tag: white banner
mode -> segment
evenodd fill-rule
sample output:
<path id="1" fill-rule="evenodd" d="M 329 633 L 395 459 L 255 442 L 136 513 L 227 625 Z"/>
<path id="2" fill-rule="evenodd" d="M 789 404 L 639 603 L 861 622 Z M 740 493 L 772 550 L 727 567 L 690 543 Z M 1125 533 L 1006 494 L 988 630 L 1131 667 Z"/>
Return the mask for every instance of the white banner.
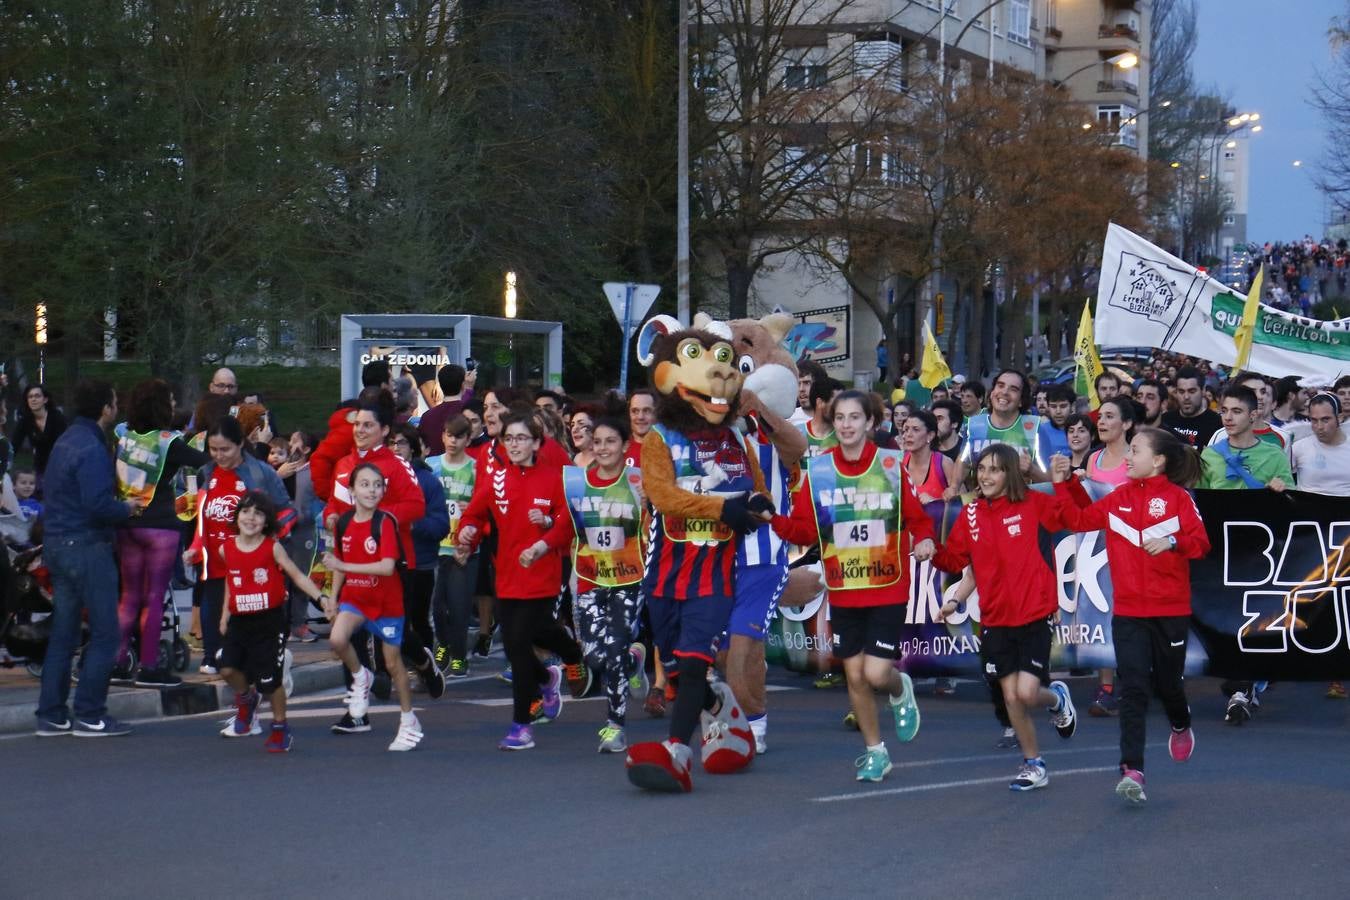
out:
<path id="1" fill-rule="evenodd" d="M 1205 359 L 1213 363 L 1232 366 L 1237 356 L 1233 333 L 1240 323 L 1245 297 L 1125 229 L 1111 223 L 1106 238 L 1097 299 L 1095 333 L 1098 346 L 1148 346 Z M 1350 370 L 1350 319 L 1323 321 L 1287 313 L 1263 304 L 1259 308 L 1249 368 L 1271 377 L 1293 375 L 1316 385 L 1327 385 Z"/>

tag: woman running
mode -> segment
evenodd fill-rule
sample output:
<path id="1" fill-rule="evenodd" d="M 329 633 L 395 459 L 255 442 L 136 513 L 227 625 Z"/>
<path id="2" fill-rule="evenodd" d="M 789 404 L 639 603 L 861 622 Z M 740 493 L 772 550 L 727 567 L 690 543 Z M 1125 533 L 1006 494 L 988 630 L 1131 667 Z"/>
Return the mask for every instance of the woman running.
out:
<path id="1" fill-rule="evenodd" d="M 784 540 L 807 547 L 819 543 L 835 641 L 834 655 L 842 660 L 851 702 L 865 743 L 865 753 L 855 761 L 856 780 L 878 782 L 893 768 L 880 732 L 874 692 L 882 689 L 888 693 L 898 738 L 903 742 L 915 738 L 921 722 L 910 677 L 894 668 L 904 619 L 908 585 L 909 538 L 914 541 L 913 556 L 920 561 L 929 559 L 934 551 L 933 526 L 914 493 L 898 452 L 877 448 L 870 440 L 875 424 L 867 394 L 855 389 L 839 393 L 830 404 L 829 415 L 839 445 L 813 459 L 794 493 L 791 516 L 773 515 L 773 528 Z"/>

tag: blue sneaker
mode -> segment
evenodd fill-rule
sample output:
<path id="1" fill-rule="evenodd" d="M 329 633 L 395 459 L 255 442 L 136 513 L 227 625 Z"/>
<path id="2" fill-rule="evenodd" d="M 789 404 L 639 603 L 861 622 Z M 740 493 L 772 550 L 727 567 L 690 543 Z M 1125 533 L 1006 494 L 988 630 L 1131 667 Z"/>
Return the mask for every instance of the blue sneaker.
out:
<path id="1" fill-rule="evenodd" d="M 1033 760 L 1024 760 L 1018 774 L 1009 786 L 1012 791 L 1025 792 L 1048 786 L 1048 776 L 1043 759 L 1038 758 Z"/>
<path id="2" fill-rule="evenodd" d="M 541 691 L 542 711 L 543 715 L 550 720 L 556 719 L 560 713 L 562 705 L 562 700 L 560 692 L 560 687 L 562 680 L 562 670 L 560 666 L 548 666 L 548 678 L 540 687 Z"/>
<path id="3" fill-rule="evenodd" d="M 247 693 L 236 693 L 235 700 L 235 714 L 226 729 L 221 732 L 224 737 L 244 737 L 261 733 L 261 727 L 257 720 L 256 711 L 260 701 L 260 694 L 255 690 L 251 690 Z"/>
<path id="4" fill-rule="evenodd" d="M 58 722 L 40 719 L 34 734 L 40 737 L 50 737 L 68 735 L 73 732 L 73 726 L 70 719 L 65 719 Z"/>
<path id="5" fill-rule="evenodd" d="M 1051 710 L 1051 717 L 1057 731 L 1061 738 L 1067 739 L 1072 737 L 1076 731 L 1076 711 L 1067 686 L 1063 681 L 1055 681 L 1050 684 L 1049 688 L 1057 697 L 1059 701 L 1057 708 Z"/>
<path id="6" fill-rule="evenodd" d="M 267 752 L 272 753 L 285 753 L 291 750 L 293 739 L 292 733 L 288 723 L 272 723 L 269 735 L 264 745 Z"/>
<path id="7" fill-rule="evenodd" d="M 532 730 L 530 726 L 513 723 L 507 734 L 498 744 L 499 749 L 509 751 L 516 751 L 529 749 L 535 746 L 532 735 Z"/>
<path id="8" fill-rule="evenodd" d="M 885 776 L 891 772 L 893 767 L 887 750 L 884 746 L 879 749 L 866 751 L 864 755 L 855 760 L 856 774 L 856 780 L 878 783 L 884 780 Z"/>
<path id="9" fill-rule="evenodd" d="M 90 721 L 78 719 L 74 722 L 73 733 L 76 737 L 100 738 L 129 735 L 132 731 L 131 727 L 109 716 L 104 716 L 98 719 Z"/>
<path id="10" fill-rule="evenodd" d="M 921 717 L 915 698 L 913 682 L 908 673 L 901 673 L 902 692 L 899 698 L 891 697 L 889 701 L 894 716 L 897 735 L 901 742 L 908 742 L 913 740 L 919 732 Z"/>
<path id="11" fill-rule="evenodd" d="M 499 680 L 507 684 L 511 684 L 513 679 L 512 667 L 508 663 L 505 668 L 497 676 Z"/>

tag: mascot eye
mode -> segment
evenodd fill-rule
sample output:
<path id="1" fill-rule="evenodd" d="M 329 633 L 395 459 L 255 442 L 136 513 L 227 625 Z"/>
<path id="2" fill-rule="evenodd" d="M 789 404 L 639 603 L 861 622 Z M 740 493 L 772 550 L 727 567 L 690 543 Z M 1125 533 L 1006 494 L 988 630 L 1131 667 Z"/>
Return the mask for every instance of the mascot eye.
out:
<path id="1" fill-rule="evenodd" d="M 755 369 L 755 363 L 753 358 L 748 355 L 742 355 L 738 362 L 738 368 L 743 375 L 750 375 Z"/>
<path id="2" fill-rule="evenodd" d="M 695 360 L 701 357 L 702 353 L 702 347 L 697 341 L 691 340 L 686 340 L 679 345 L 678 352 L 685 358 L 691 360 Z"/>
<path id="3" fill-rule="evenodd" d="M 714 358 L 718 363 L 727 364 L 732 362 L 733 352 L 729 346 L 723 345 L 718 345 L 713 352 Z"/>

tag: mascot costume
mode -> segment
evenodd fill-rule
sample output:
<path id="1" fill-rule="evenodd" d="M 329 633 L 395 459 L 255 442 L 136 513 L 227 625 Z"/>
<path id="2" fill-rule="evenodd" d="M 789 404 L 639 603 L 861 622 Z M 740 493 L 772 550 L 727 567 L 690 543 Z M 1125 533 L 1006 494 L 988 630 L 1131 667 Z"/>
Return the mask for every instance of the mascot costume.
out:
<path id="1" fill-rule="evenodd" d="M 754 755 L 754 737 L 730 687 L 722 682 L 707 684 L 707 673 L 731 613 L 737 546 L 764 525 L 763 516 L 773 510 L 754 447 L 734 427 L 743 379 L 726 325 L 686 329 L 669 316 L 657 316 L 644 325 L 638 336 L 638 359 L 650 369 L 652 385 L 658 393 L 657 422 L 643 440 L 641 456 L 642 484 L 653 509 L 650 549 L 643 584 L 655 644 L 676 689 L 668 740 L 631 745 L 626 758 L 628 779 L 642 789 L 672 792 L 691 791 L 692 749 L 688 746 L 696 726 L 702 723 L 701 763 L 708 773 L 730 773 L 749 765 Z"/>

